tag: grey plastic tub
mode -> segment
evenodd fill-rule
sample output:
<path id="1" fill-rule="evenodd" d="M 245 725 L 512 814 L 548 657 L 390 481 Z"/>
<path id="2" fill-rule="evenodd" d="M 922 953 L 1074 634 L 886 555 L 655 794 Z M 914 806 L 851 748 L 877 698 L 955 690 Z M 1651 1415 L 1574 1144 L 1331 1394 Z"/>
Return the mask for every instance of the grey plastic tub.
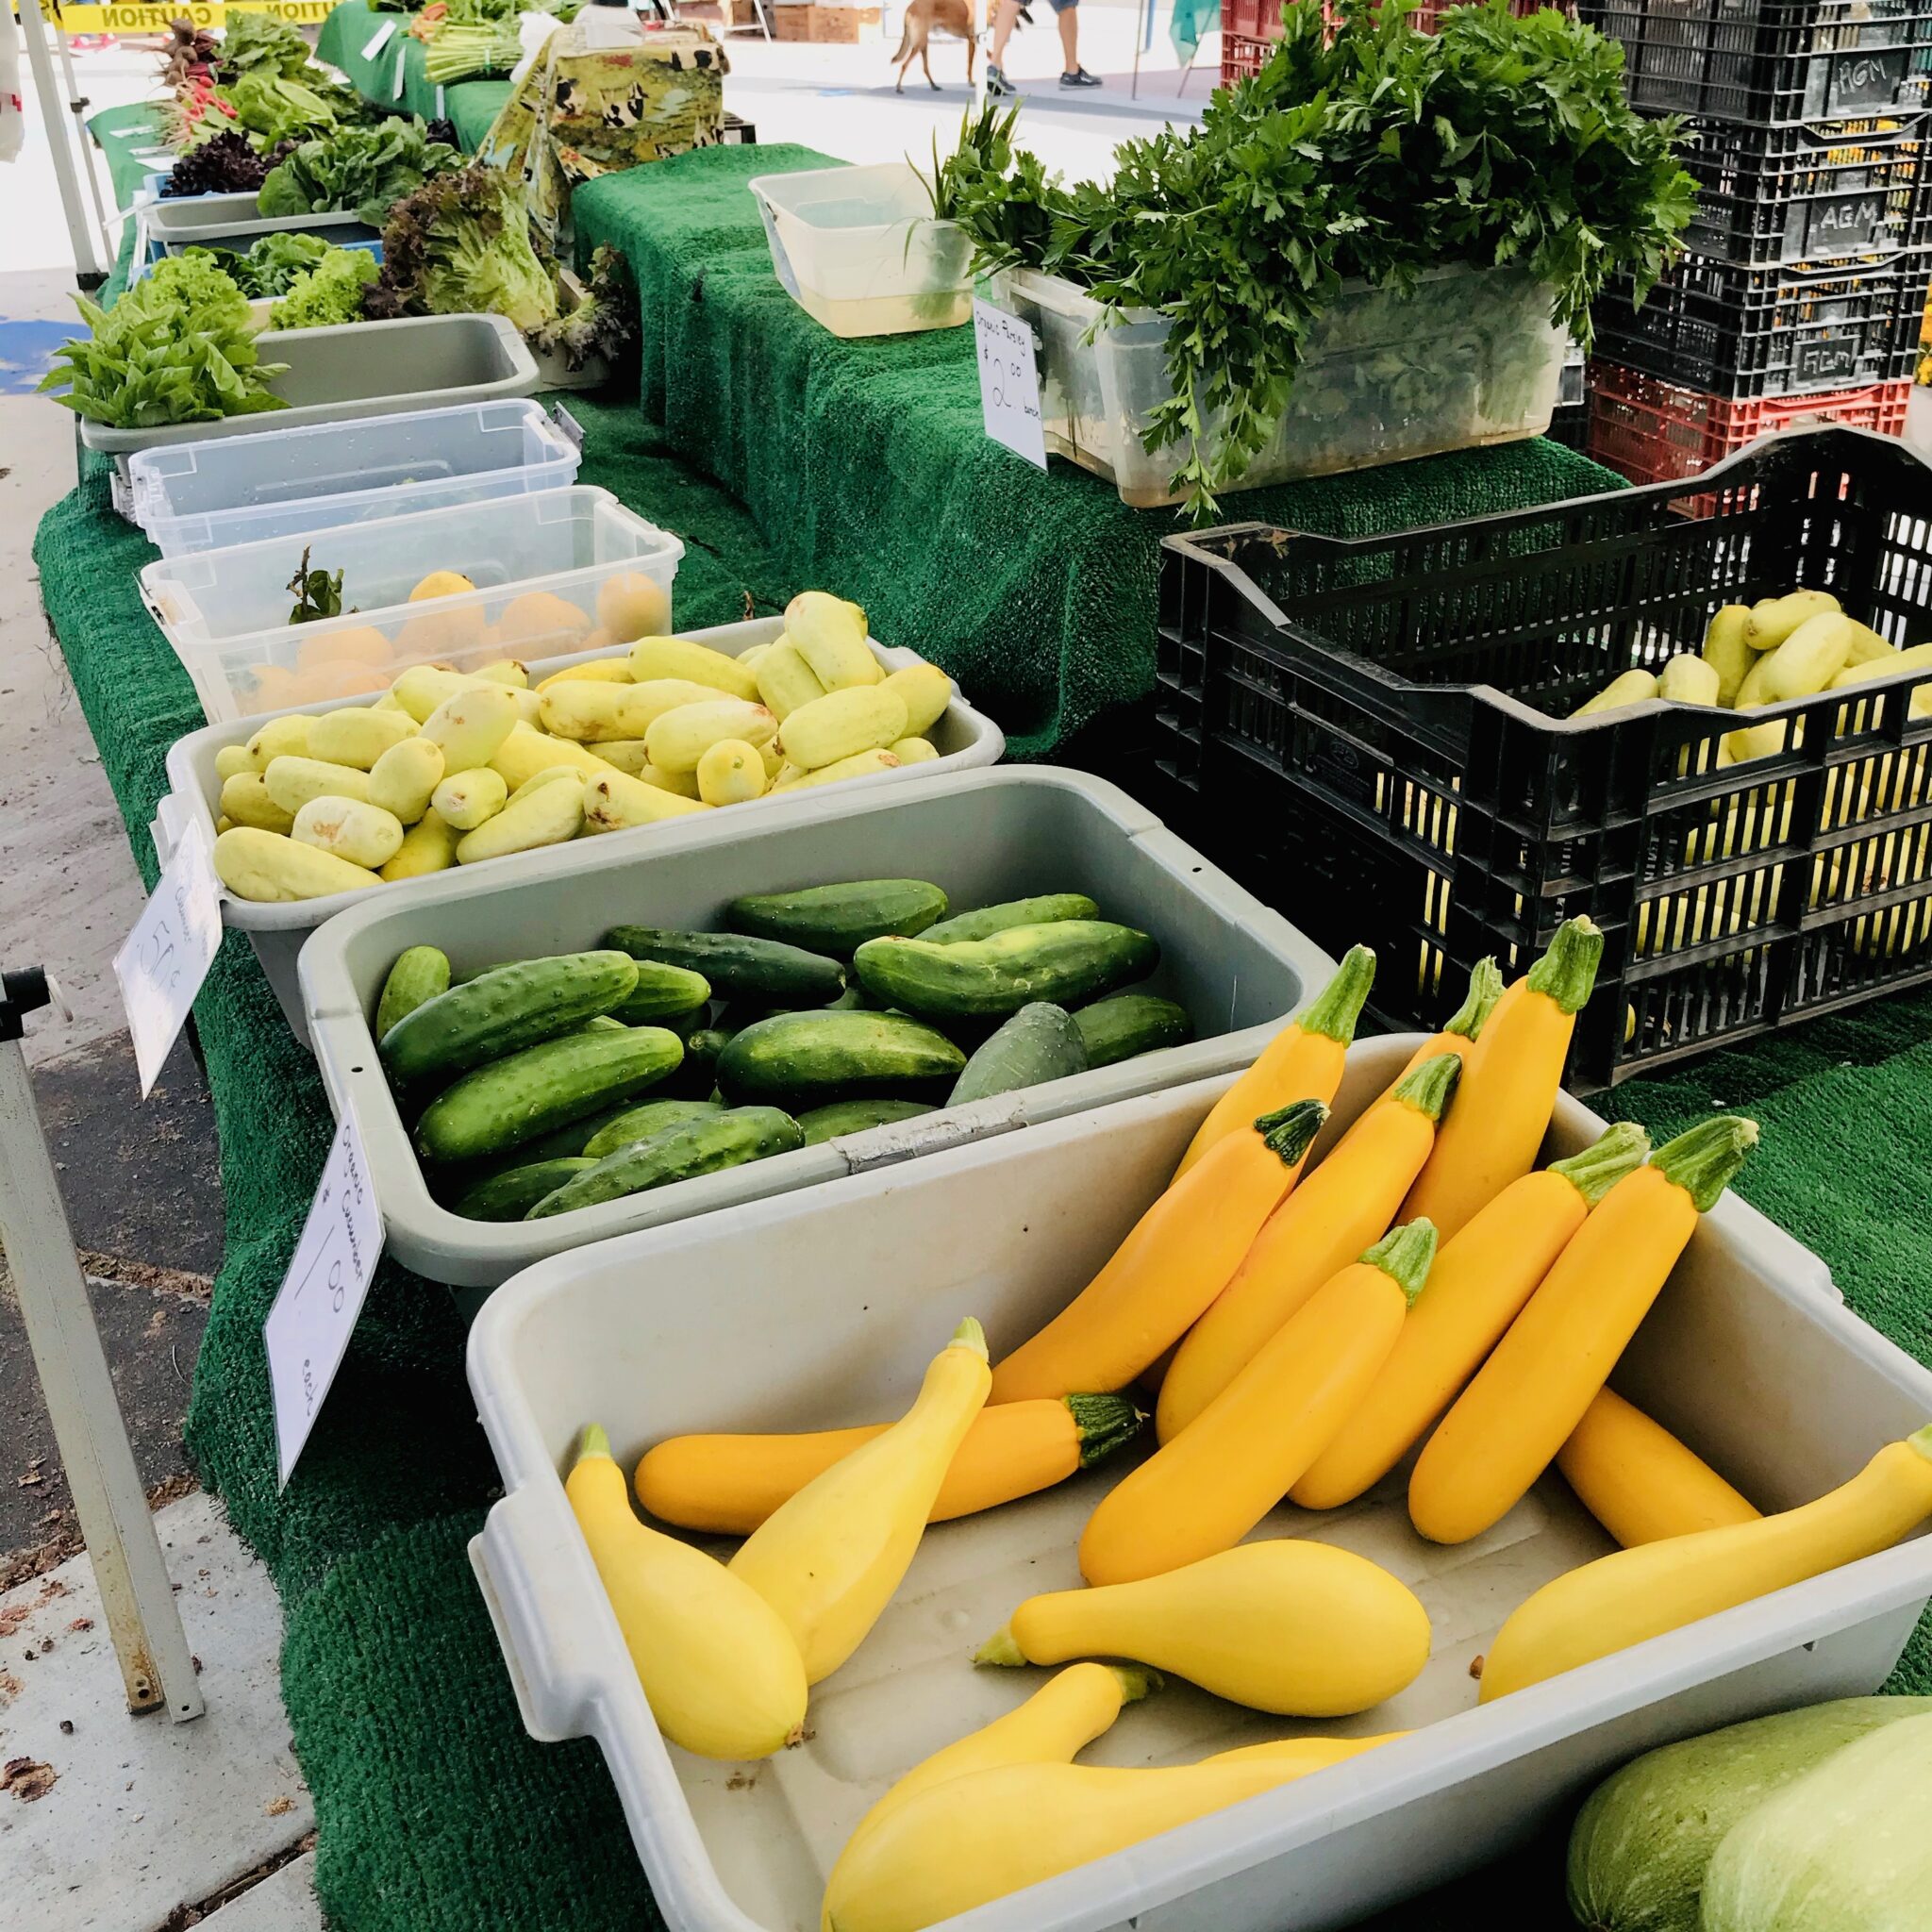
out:
<path id="1" fill-rule="evenodd" d="M 743 810 L 758 814 L 796 812 L 807 802 L 845 796 L 861 787 L 867 795 L 994 764 L 1004 753 L 1005 738 L 998 725 L 956 690 L 948 710 L 927 734 L 940 758 L 798 793 L 765 798 L 723 814 L 735 828 Z M 297 976 L 297 957 L 310 933 L 337 912 L 366 901 L 361 891 L 289 904 L 261 904 L 223 893 L 224 924 L 246 932 L 297 1039 L 309 1043 Z M 212 844 L 221 786 L 214 761 L 224 746 L 247 741 L 264 721 L 259 717 L 209 726 L 175 741 L 167 757 L 170 791 L 160 799 L 151 832 L 160 864 L 166 865 L 187 822 L 193 819 Z M 733 657 L 774 641 L 783 631 L 783 618 L 770 618 L 680 633 Z M 558 848 L 487 862 L 483 871 L 463 876 L 492 877 L 515 863 L 527 874 L 555 868 Z M 598 836 L 599 850 L 615 841 L 641 851 L 661 838 L 669 826 L 648 825 Z M 345 700 L 324 700 L 270 715 L 312 714 L 377 701 L 373 694 Z M 530 665 L 532 684 L 559 668 L 609 654 L 591 651 Z M 380 896 L 385 907 L 422 892 L 432 879 L 384 885 Z M 873 641 L 873 649 L 890 672 L 917 661 L 916 654 Z"/>
<path id="2" fill-rule="evenodd" d="M 602 1750 L 657 1902 L 673 1932 L 792 1932 L 815 1925 L 826 1871 L 865 1810 L 914 1761 L 1019 1704 L 1045 1674 L 974 1671 L 968 1656 L 1027 1594 L 1080 1585 L 1074 1552 L 1085 1519 L 1127 1466 L 1113 1460 L 1037 1496 L 929 1530 L 904 1585 L 852 1662 L 813 1690 L 805 1743 L 755 1766 L 703 1761 L 667 1744 L 658 1730 L 560 1485 L 577 1431 L 601 1423 L 625 1473 L 648 1445 L 688 1430 L 794 1430 L 874 1422 L 903 1411 L 929 1357 L 960 1315 L 982 1318 L 996 1359 L 1028 1336 L 1082 1287 L 1163 1184 L 1224 1079 L 1161 1092 L 793 1195 L 549 1259 L 497 1291 L 470 1331 L 468 1376 L 506 1491 L 470 1548 L 527 1731 L 545 1742 L 589 1735 Z M 1639 1752 L 1720 1724 L 1881 1687 L 1932 1592 L 1932 1539 L 1911 1541 L 1480 1707 L 1470 1669 L 1513 1607 L 1547 1579 L 1612 1547 L 1555 1474 L 1481 1539 L 1452 1549 L 1426 1544 L 1407 1524 L 1405 1468 L 1347 1508 L 1319 1516 L 1284 1507 L 1258 1533 L 1311 1537 L 1370 1555 L 1416 1591 L 1432 1619 L 1433 1657 L 1400 1695 L 1353 1719 L 1299 1724 L 1244 1711 L 1176 1682 L 1129 1711 L 1082 1759 L 1110 1765 L 1167 1764 L 1294 1733 L 1409 1736 L 946 1923 L 967 1932 L 1327 1932 L 1472 1869 L 1564 1816 L 1596 1778 Z M 1705 1219 L 1612 1380 L 1767 1509 L 1809 1501 L 1932 1414 L 1932 1375 L 1840 1306 L 1824 1265 L 1734 1195 Z M 1332 1141 L 1407 1059 L 1413 1035 L 1356 1047 L 1324 1143 Z M 1550 1152 L 1574 1152 L 1604 1124 L 1577 1101 L 1559 1095 Z"/>
<path id="3" fill-rule="evenodd" d="M 400 901 L 367 893 L 308 939 L 298 964 L 306 1018 L 333 1108 L 353 1109 L 376 1181 L 391 1250 L 411 1269 L 458 1287 L 488 1290 L 538 1258 L 611 1235 L 767 1198 L 848 1173 L 1248 1064 L 1282 1018 L 1301 1006 L 1332 970 L 1326 956 L 1109 784 L 1074 772 L 1017 767 L 831 795 L 785 812 L 722 813 L 694 830 L 681 818 L 627 848 L 604 838 L 502 861 L 500 868 L 438 875 Z M 432 1200 L 377 1058 L 369 1020 L 392 961 L 412 943 L 442 948 L 458 974 L 509 958 L 591 948 L 618 922 L 716 930 L 730 898 L 795 885 L 889 876 L 930 878 L 961 908 L 1061 889 L 1087 891 L 1109 917 L 1155 934 L 1165 955 L 1153 987 L 1184 1004 L 1202 1037 L 1191 1044 L 537 1223 L 488 1224 L 460 1218 Z"/>
<path id="4" fill-rule="evenodd" d="M 158 198 L 145 211 L 145 223 L 150 239 L 171 252 L 188 245 L 234 247 L 238 242 L 242 249 L 264 234 L 293 231 L 320 233 L 334 241 L 378 239 L 380 230 L 361 221 L 355 210 L 311 211 L 291 216 L 266 217 L 259 215 L 257 193 L 250 191 L 186 197 Z"/>
<path id="5" fill-rule="evenodd" d="M 270 386 L 289 408 L 149 428 L 121 428 L 82 421 L 78 430 L 85 446 L 115 457 L 118 487 L 125 502 L 128 457 L 152 447 L 425 408 L 532 394 L 538 385 L 537 366 L 523 338 L 507 317 L 481 313 L 415 317 L 286 332 L 266 331 L 257 338 L 261 361 L 290 365 Z"/>

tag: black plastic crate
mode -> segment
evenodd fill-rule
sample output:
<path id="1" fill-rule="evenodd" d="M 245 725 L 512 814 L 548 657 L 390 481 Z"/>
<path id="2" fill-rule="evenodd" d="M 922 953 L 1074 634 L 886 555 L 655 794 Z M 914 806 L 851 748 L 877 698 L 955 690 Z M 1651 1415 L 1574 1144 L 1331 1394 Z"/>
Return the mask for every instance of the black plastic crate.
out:
<path id="1" fill-rule="evenodd" d="M 1599 991 L 1579 1020 L 1570 1078 L 1583 1091 L 1932 976 L 1932 669 L 1768 708 L 1756 716 L 1789 721 L 1786 749 L 1741 765 L 1718 762 L 1735 714 L 1657 702 L 1573 724 L 1566 714 L 1622 670 L 1697 648 L 1712 610 L 1800 585 L 1832 590 L 1847 610 L 1903 644 L 1932 636 L 1932 472 L 1892 439 L 1832 427 L 1776 436 L 1700 476 L 1695 516 L 1679 482 L 1389 536 L 1331 540 L 1248 525 L 1167 540 L 1161 563 L 1158 680 L 1150 730 L 1151 792 L 1187 836 L 1334 952 L 1366 940 L 1381 958 L 1373 1005 L 1389 1024 L 1427 1027 L 1457 1003 L 1473 962 L 1489 952 L 1519 971 L 1570 916 L 1588 912 L 1607 934 Z"/>
<path id="2" fill-rule="evenodd" d="M 1624 46 L 1628 98 L 1641 111 L 1779 123 L 1914 111 L 1928 105 L 1928 71 L 1932 71 L 1932 8 L 1914 0 L 1580 0 L 1580 16 Z"/>
<path id="3" fill-rule="evenodd" d="M 1738 399 L 1843 390 L 1906 379 L 1914 374 L 1928 282 L 1932 280 L 1932 252 L 1914 249 L 1880 261 L 1754 268 L 1687 256 L 1666 274 L 1640 308 L 1632 304 L 1627 277 L 1615 282 L 1594 308 L 1595 347 L 1600 357 L 1686 387 Z"/>
<path id="4" fill-rule="evenodd" d="M 1932 117 L 1874 118 L 1775 127 L 1707 120 L 1687 123 L 1683 164 L 1697 183 L 1696 205 L 1684 239 L 1690 254 L 1735 264 L 1770 266 L 1892 253 L 1932 243 L 1932 168 L 1925 145 Z"/>

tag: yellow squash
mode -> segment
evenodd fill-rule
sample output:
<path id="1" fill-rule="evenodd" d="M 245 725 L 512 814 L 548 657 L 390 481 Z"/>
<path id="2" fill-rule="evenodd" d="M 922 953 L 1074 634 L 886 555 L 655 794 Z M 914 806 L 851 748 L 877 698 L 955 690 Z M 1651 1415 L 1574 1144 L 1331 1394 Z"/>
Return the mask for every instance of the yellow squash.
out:
<path id="1" fill-rule="evenodd" d="M 1331 1103 L 1340 1084 L 1347 1051 L 1374 976 L 1375 959 L 1372 949 L 1358 945 L 1351 949 L 1327 986 L 1299 1017 L 1284 1027 L 1210 1110 L 1193 1137 L 1175 1173 L 1176 1181 L 1189 1173 L 1218 1141 L 1264 1115 L 1303 1098 Z"/>
<path id="2" fill-rule="evenodd" d="M 991 1379 L 981 1324 L 969 1317 L 927 1369 L 918 1397 L 902 1420 L 828 1468 L 782 1504 L 739 1549 L 728 1568 L 773 1606 L 796 1642 L 811 1684 L 824 1680 L 851 1656 L 882 1612 L 910 1565 L 953 1456 L 987 1399 Z"/>
<path id="3" fill-rule="evenodd" d="M 1328 1113 L 1324 1103 L 1308 1098 L 1255 1120 L 1246 1129 L 1223 1138 L 1205 1159 L 1158 1196 L 1094 1279 L 1048 1324 L 996 1367 L 992 1401 L 1003 1404 L 1086 1390 L 1116 1391 L 1134 1380 L 1181 1337 L 1227 1284 L 1259 1228 L 1294 1186 L 1303 1161 Z"/>
<path id="4" fill-rule="evenodd" d="M 1758 1135 L 1754 1122 L 1716 1115 L 1668 1143 L 1613 1187 L 1565 1248 L 1519 1316 L 1425 1444 L 1411 1475 L 1408 1493 L 1411 1521 L 1424 1537 L 1441 1543 L 1464 1542 L 1492 1525 L 1527 1492 L 1574 1431 L 1662 1288 L 1698 1223 L 1737 1172 Z"/>
<path id="5" fill-rule="evenodd" d="M 646 1452 L 634 1476 L 637 1499 L 652 1515 L 688 1529 L 747 1536 L 798 1489 L 890 1425 L 876 1424 L 793 1435 L 696 1435 L 672 1439 Z M 1119 1394 L 1074 1394 L 988 1406 L 975 1417 L 947 1471 L 928 1519 L 937 1523 L 977 1512 L 1047 1488 L 1101 1460 L 1138 1435 L 1147 1417 Z"/>
<path id="6" fill-rule="evenodd" d="M 973 1773 L 1012 1765 L 1071 1762 L 1079 1751 L 1110 1728 L 1122 1708 L 1161 1686 L 1158 1674 L 1131 1666 L 1109 1666 L 1081 1662 L 1058 1673 L 1016 1708 L 924 1759 L 899 1778 L 867 1812 L 841 1853 L 827 1884 L 827 1896 L 841 1890 L 841 1870 L 865 1837 L 919 1792 Z"/>
<path id="7" fill-rule="evenodd" d="M 1435 1232 L 1425 1221 L 1397 1229 L 1331 1278 L 1270 1339 L 1185 1429 L 1132 1472 L 1104 1498 L 1086 1526 L 1079 1547 L 1081 1574 L 1093 1585 L 1124 1583 L 1171 1571 L 1236 1545 L 1290 1491 L 1372 1389 L 1402 1331 L 1407 1310 L 1424 1286 L 1436 1247 Z"/>
<path id="8" fill-rule="evenodd" d="M 1442 1413 L 1503 1335 L 1595 1204 L 1650 1153 L 1642 1129 L 1624 1124 L 1611 1127 L 1591 1149 L 1514 1181 L 1440 1250 L 1424 1289 L 1403 1324 L 1392 1352 L 1365 1398 L 1290 1492 L 1292 1502 L 1306 1508 L 1335 1508 L 1361 1494 L 1393 1469 Z"/>
<path id="9" fill-rule="evenodd" d="M 1386 1231 L 1435 1141 L 1438 1122 L 1455 1093 L 1462 1066 L 1460 1056 L 1446 1052 L 1426 1061 L 1398 1084 L 1389 1100 L 1374 1105 L 1357 1131 L 1353 1132 L 1267 1220 L 1223 1290 L 1186 1335 L 1160 1383 L 1156 1417 L 1157 1436 L 1165 1444 L 1189 1425 L 1322 1285 L 1357 1257 Z"/>
<path id="10" fill-rule="evenodd" d="M 1760 1513 L 1724 1479 L 1655 1421 L 1607 1387 L 1599 1392 L 1557 1457 L 1557 1467 L 1592 1515 L 1624 1548 L 1758 1519 Z"/>
<path id="11" fill-rule="evenodd" d="M 974 1658 L 989 1666 L 1057 1663 L 1086 1657 L 1128 1657 L 1186 1679 L 1229 1700 L 1280 1715 L 1328 1717 L 1362 1711 L 1401 1690 L 1419 1674 L 1429 1656 L 1429 1623 L 1422 1605 L 1399 1580 L 1363 1557 L 1332 1545 L 1305 1541 L 1276 1540 L 1242 1544 L 1179 1569 L 1135 1582 L 1044 1594 L 1026 1600 Z"/>
<path id="12" fill-rule="evenodd" d="M 1577 1013 L 1591 994 L 1603 948 L 1603 934 L 1588 918 L 1578 917 L 1560 925 L 1547 952 L 1502 996 L 1469 1056 L 1457 1105 L 1402 1208 L 1402 1219 L 1431 1219 L 1446 1242 L 1493 1196 L 1532 1168 L 1550 1122 Z"/>
<path id="13" fill-rule="evenodd" d="M 1190 1765 L 1139 1770 L 1047 1763 L 1009 1765 L 973 1773 L 917 1793 L 846 1851 L 826 1891 L 822 1913 L 823 1932 L 915 1932 L 1374 1748 L 1385 1738 L 1302 1740 L 1225 1754 Z"/>
<path id="14" fill-rule="evenodd" d="M 1932 1424 L 1905 1440 L 1884 1446 L 1857 1476 L 1812 1503 L 1770 1516 L 1624 1549 L 1561 1575 L 1531 1595 L 1505 1623 L 1485 1660 L 1480 1695 L 1486 1702 L 1741 1603 L 1890 1547 L 1932 1516 Z"/>
<path id="15" fill-rule="evenodd" d="M 761 1759 L 798 1737 L 803 1724 L 808 1689 L 797 1646 L 772 1607 L 711 1557 L 640 1524 L 630 1507 L 622 1472 L 611 1458 L 605 1430 L 588 1427 L 565 1488 L 658 1727 L 669 1740 L 702 1757 L 730 1760 Z"/>

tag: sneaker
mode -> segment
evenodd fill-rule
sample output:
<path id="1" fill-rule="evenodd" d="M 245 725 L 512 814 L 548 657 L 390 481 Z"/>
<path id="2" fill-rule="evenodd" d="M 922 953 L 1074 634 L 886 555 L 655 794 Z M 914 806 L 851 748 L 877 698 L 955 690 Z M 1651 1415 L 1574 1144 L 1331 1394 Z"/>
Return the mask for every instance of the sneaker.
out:
<path id="1" fill-rule="evenodd" d="M 1059 78 L 1059 84 L 1062 89 L 1096 89 L 1103 86 L 1103 82 L 1081 66 L 1070 73 L 1062 73 Z"/>
<path id="2" fill-rule="evenodd" d="M 1000 68 L 988 63 L 985 72 L 985 92 L 989 98 L 1004 98 L 1013 96 L 1016 92 L 1014 86 Z"/>

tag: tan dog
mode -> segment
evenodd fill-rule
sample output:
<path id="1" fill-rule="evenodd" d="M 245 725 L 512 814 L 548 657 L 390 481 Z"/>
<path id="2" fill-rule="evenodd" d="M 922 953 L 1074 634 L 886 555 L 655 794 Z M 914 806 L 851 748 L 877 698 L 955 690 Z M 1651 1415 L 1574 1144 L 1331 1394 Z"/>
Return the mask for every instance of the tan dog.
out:
<path id="1" fill-rule="evenodd" d="M 921 60 L 929 87 L 940 92 L 940 85 L 931 75 L 927 40 L 934 25 L 941 26 L 964 39 L 966 50 L 967 85 L 972 86 L 975 50 L 975 0 L 908 0 L 905 14 L 901 45 L 893 58 L 900 65 L 895 92 L 902 92 L 905 74 L 915 58 Z"/>

